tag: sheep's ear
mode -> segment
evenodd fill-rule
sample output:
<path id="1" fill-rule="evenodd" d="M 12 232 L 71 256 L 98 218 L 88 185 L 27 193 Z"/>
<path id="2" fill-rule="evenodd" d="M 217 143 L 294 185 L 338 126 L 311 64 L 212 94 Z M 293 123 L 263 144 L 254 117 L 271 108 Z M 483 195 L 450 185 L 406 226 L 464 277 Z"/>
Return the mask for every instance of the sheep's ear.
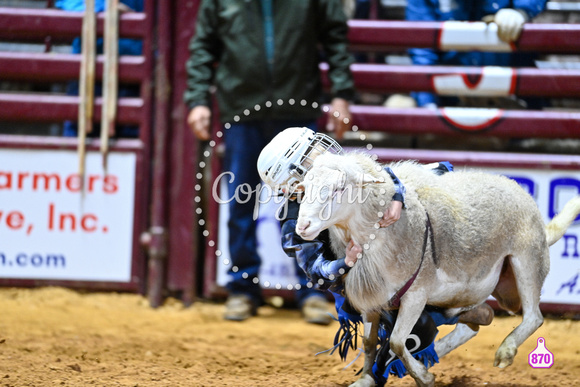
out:
<path id="1" fill-rule="evenodd" d="M 383 178 L 376 178 L 373 176 L 369 174 L 365 173 L 361 174 L 359 176 L 358 182 L 359 181 L 363 184 L 377 183 L 381 183 L 385 181 L 384 180 Z"/>

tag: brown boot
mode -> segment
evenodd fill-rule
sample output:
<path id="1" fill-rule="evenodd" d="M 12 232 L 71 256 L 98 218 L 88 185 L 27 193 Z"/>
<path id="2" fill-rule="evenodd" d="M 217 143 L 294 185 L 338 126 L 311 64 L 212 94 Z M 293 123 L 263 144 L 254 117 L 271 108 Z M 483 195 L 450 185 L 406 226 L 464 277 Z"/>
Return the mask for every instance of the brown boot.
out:
<path id="1" fill-rule="evenodd" d="M 487 303 L 483 303 L 475 308 L 460 314 L 458 322 L 468 324 L 473 324 L 477 325 L 484 326 L 490 325 L 494 317 L 494 311 Z"/>

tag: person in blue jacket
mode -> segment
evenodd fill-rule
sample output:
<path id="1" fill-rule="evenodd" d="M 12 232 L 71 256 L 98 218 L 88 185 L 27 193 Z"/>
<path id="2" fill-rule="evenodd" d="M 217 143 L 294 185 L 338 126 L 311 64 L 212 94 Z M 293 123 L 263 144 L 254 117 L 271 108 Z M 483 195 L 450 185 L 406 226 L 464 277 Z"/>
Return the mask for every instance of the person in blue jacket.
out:
<path id="1" fill-rule="evenodd" d="M 498 37 L 502 40 L 509 43 L 517 40 L 525 23 L 544 11 L 547 0 L 479 0 L 475 1 L 457 0 L 408 0 L 406 10 L 406 20 L 413 21 L 493 21 L 498 27 Z M 460 52 L 452 51 L 444 52 L 423 48 L 413 48 L 408 51 L 413 64 L 418 65 L 492 66 L 523 67 L 534 66 L 534 55 L 529 53 Z M 415 92 L 410 94 L 416 101 L 418 107 L 431 107 L 457 104 L 457 98 L 439 98 L 435 94 L 427 92 Z M 545 102 L 530 99 L 526 100 L 529 108 Z"/>
<path id="2" fill-rule="evenodd" d="M 276 191 L 280 190 L 288 199 L 278 216 L 280 220 L 282 248 L 288 256 L 295 259 L 300 267 L 318 288 L 330 291 L 333 296 L 340 326 L 334 341 L 333 351 L 338 349 L 340 356 L 344 360 L 350 348 L 356 348 L 357 329 L 363 318 L 349 303 L 342 284 L 342 278 L 356 262 L 363 252 L 361 246 L 354 241 L 350 241 L 343 257 L 336 257 L 330 246 L 330 237 L 327 229 L 322 231 L 317 238 L 310 241 L 303 240 L 295 231 L 300 203 L 300 193 L 297 187 L 311 166 L 315 157 L 326 152 L 341 153 L 342 149 L 335 140 L 324 134 L 315 132 L 307 128 L 288 128 L 279 134 L 262 150 L 258 159 L 258 170 L 263 181 Z M 447 324 L 453 325 L 459 322 L 469 323 L 477 325 L 489 325 L 493 316 L 493 311 L 486 303 L 460 316 L 447 318 L 439 308 L 426 307 L 411 333 L 419 339 L 419 345 L 413 344 L 412 355 L 429 367 L 439 361 L 433 345 L 438 325 Z M 397 311 L 382 311 L 379 329 L 379 347 L 373 370 L 375 381 L 380 386 L 384 385 L 390 373 L 402 378 L 406 373 L 406 369 L 400 360 L 390 352 L 388 340 L 395 323 Z M 397 221 L 404 206 L 405 186 L 389 167 L 384 168 L 394 182 L 395 192 L 390 204 L 379 223 L 381 227 L 387 227 Z M 440 162 L 424 166 L 439 175 L 453 170 L 453 166 L 448 162 Z"/>
<path id="3" fill-rule="evenodd" d="M 131 55 L 135 56 L 142 55 L 143 49 L 143 41 L 136 39 L 120 38 L 118 43 L 119 49 L 119 55 Z M 83 12 L 85 9 L 85 0 L 56 0 L 55 7 L 66 11 L 77 12 Z M 144 0 L 120 0 L 119 7 L 120 11 L 125 12 L 143 12 L 144 8 Z M 138 127 L 133 125 L 121 125 L 116 127 L 116 137 L 135 138 L 139 137 Z M 118 90 L 118 97 L 138 97 L 140 94 L 140 89 L 138 85 L 121 85 Z M 77 136 L 78 128 L 76 122 L 66 121 L 63 125 L 63 135 L 67 137 L 73 137 Z M 79 85 L 78 81 L 72 81 L 68 83 L 66 91 L 67 95 L 79 95 Z M 75 38 L 72 43 L 72 54 L 81 54 L 81 38 Z M 95 12 L 105 12 L 105 0 L 95 0 Z M 103 38 L 97 38 L 97 54 L 103 54 Z M 88 135 L 92 137 L 99 137 L 100 127 L 95 127 L 93 132 Z M 95 88 L 95 95 L 102 95 L 102 86 L 99 82 Z"/>

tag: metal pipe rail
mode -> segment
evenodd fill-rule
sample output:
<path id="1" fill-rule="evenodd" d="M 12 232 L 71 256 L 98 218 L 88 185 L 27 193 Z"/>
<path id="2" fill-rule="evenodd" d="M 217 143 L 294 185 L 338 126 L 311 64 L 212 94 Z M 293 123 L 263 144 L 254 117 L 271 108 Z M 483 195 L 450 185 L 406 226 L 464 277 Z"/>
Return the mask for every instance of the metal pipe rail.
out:
<path id="1" fill-rule="evenodd" d="M 20 41 L 41 40 L 48 36 L 54 38 L 71 39 L 80 35 L 82 23 L 83 12 L 73 12 L 49 9 L 4 8 L 0 8 L 0 39 Z M 143 38 L 146 33 L 147 17 L 146 13 L 135 13 L 131 12 L 120 14 L 119 34 L 127 38 Z M 97 34 L 102 35 L 104 28 L 104 16 L 101 12 L 97 17 Z"/>
<path id="2" fill-rule="evenodd" d="M 350 65 L 357 90 L 376 92 L 399 92 L 424 91 L 436 93 L 440 95 L 469 96 L 505 96 L 510 95 L 548 97 L 577 97 L 580 89 L 580 69 L 548 69 L 526 68 L 427 66 L 407 66 L 368 64 L 356 64 Z M 328 65 L 324 63 L 321 67 L 325 87 L 330 85 L 327 77 Z"/>
<path id="3" fill-rule="evenodd" d="M 5 80 L 39 81 L 46 82 L 62 81 L 78 79 L 81 59 L 80 55 L 70 54 L 46 54 L 11 52 L 0 52 L 0 79 Z M 145 66 L 145 58 L 142 56 L 121 56 L 119 59 L 119 78 L 125 82 L 132 83 L 141 82 L 147 75 L 147 70 Z M 96 71 L 97 79 L 102 79 L 104 60 L 104 55 L 97 56 Z"/>
<path id="4" fill-rule="evenodd" d="M 45 94 L 0 93 L 0 115 L 3 121 L 36 122 L 61 122 L 67 120 L 77 120 L 79 96 L 69 96 Z M 140 98 L 120 98 L 118 101 L 118 113 L 117 122 L 121 124 L 134 124 L 141 125 L 145 123 L 147 118 L 144 114 L 144 101 Z M 100 117 L 102 104 L 103 102 L 102 98 L 95 98 L 95 117 Z"/>
<path id="5" fill-rule="evenodd" d="M 432 109 L 420 108 L 398 109 L 387 109 L 383 107 L 355 105 L 351 107 L 353 122 L 366 131 L 387 132 L 408 135 L 419 135 L 426 134 L 459 136 L 460 135 L 487 135 L 508 138 L 580 138 L 580 132 L 578 128 L 580 121 L 580 113 L 570 112 L 489 109 L 477 108 L 446 108 Z"/>
<path id="6" fill-rule="evenodd" d="M 79 36 L 82 26 L 83 12 L 72 12 L 46 9 L 0 8 L 0 39 L 17 40 L 42 40 L 49 36 L 53 39 L 71 39 Z M 0 79 L 48 82 L 78 79 L 80 68 L 81 56 L 72 54 L 49 54 L 0 52 Z M 49 122 L 60 122 L 66 120 L 77 121 L 78 97 L 41 94 L 30 94 L 0 93 L 0 115 L 4 121 Z M 150 69 L 145 56 L 121 56 L 119 66 L 119 81 L 129 83 L 142 83 L 149 77 Z M 121 124 L 137 124 L 141 126 L 147 124 L 143 109 L 146 103 L 143 98 L 119 98 L 118 103 L 118 116 L 116 121 Z M 131 12 L 120 15 L 120 35 L 129 38 L 147 38 L 147 27 L 150 23 L 146 13 L 135 13 Z M 96 66 L 97 79 L 102 79 L 104 57 L 98 56 Z M 104 14 L 99 14 L 97 18 L 97 33 L 102 35 L 104 27 Z M 100 117 L 102 99 L 97 98 L 95 102 L 95 117 Z"/>
<path id="7" fill-rule="evenodd" d="M 524 25 L 521 36 L 513 46 L 498 42 L 497 35 L 493 30 L 495 25 L 487 25 L 482 22 L 433 22 L 350 20 L 349 25 L 349 40 L 354 51 L 390 51 L 413 47 L 420 48 L 431 48 L 441 50 L 471 51 L 475 50 L 486 51 L 528 51 L 562 53 L 578 53 L 580 49 L 580 24 L 538 24 L 528 23 Z M 476 45 L 473 40 L 478 39 L 483 45 Z"/>
<path id="8" fill-rule="evenodd" d="M 563 170 L 577 171 L 580 167 L 580 157 L 568 155 L 550 154 L 542 154 L 540 159 L 537 154 L 519 153 L 508 153 L 473 151 L 449 151 L 422 149 L 375 148 L 372 152 L 383 162 L 410 159 L 419 160 L 423 163 L 437 162 L 441 160 L 449 161 L 453 164 L 458 166 L 467 164 L 473 166 L 487 168 L 532 168 L 540 170 L 558 169 Z M 350 148 L 353 150 L 357 148 Z"/>
<path id="9" fill-rule="evenodd" d="M 0 149 L 14 149 L 18 148 L 25 149 L 45 149 L 60 150 L 65 149 L 74 151 L 76 150 L 78 139 L 73 137 L 40 136 L 26 135 L 0 134 Z M 139 151 L 146 147 L 144 143 L 137 139 L 130 139 L 120 138 L 115 141 L 114 147 L 116 151 L 123 152 Z M 99 151 L 99 139 L 95 138 L 87 138 L 87 149 L 95 151 Z"/>

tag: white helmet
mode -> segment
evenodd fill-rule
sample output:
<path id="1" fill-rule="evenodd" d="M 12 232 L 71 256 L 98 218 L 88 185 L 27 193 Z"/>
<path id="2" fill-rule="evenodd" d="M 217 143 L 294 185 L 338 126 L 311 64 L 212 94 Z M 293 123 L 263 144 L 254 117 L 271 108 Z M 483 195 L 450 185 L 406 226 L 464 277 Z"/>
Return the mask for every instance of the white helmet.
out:
<path id="1" fill-rule="evenodd" d="M 315 132 L 308 128 L 293 127 L 286 129 L 275 136 L 269 144 L 264 147 L 259 156 L 257 164 L 258 171 L 262 180 L 272 188 L 285 189 L 287 193 L 292 193 L 296 185 L 303 181 L 305 175 L 312 165 L 314 157 L 329 151 L 337 154 L 342 152 L 341 146 L 333 139 L 327 135 Z"/>

